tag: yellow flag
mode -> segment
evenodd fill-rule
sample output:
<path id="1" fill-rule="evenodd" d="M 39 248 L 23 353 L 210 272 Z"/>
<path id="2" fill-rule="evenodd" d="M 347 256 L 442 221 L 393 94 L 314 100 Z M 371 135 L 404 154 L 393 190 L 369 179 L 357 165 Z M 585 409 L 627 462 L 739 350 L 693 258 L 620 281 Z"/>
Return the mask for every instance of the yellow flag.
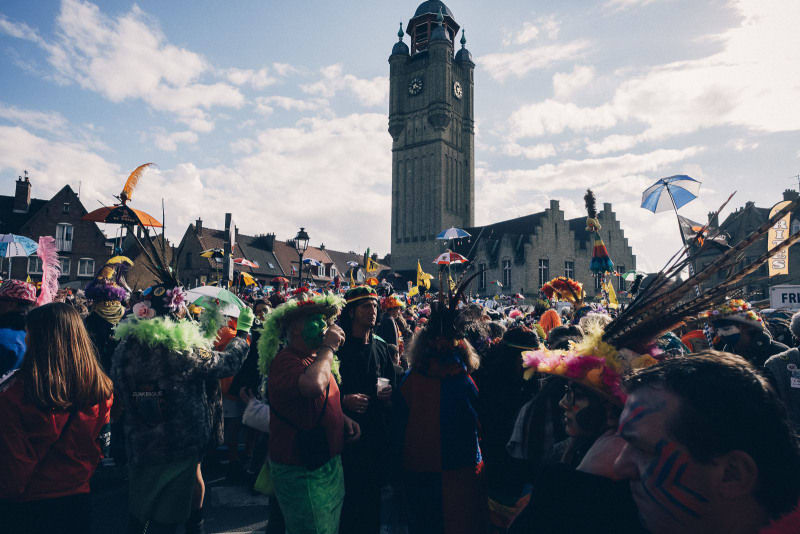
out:
<path id="1" fill-rule="evenodd" d="M 419 292 L 419 290 L 418 286 L 413 286 L 407 293 L 408 297 L 412 297 L 418 294 Z"/>
<path id="2" fill-rule="evenodd" d="M 455 289 L 456 285 L 452 278 L 452 276 L 448 276 L 449 280 L 449 286 L 451 291 Z"/>
<path id="3" fill-rule="evenodd" d="M 618 302 L 615 291 L 613 287 L 613 283 L 609 280 L 603 283 L 606 292 L 608 296 L 609 307 L 613 309 L 618 308 Z"/>
<path id="4" fill-rule="evenodd" d="M 417 280 L 417 286 L 422 286 L 426 288 L 426 289 L 430 289 L 430 281 L 432 277 L 430 274 L 424 272 L 421 267 L 420 261 L 418 259 Z"/>
<path id="5" fill-rule="evenodd" d="M 28 274 L 26 281 L 27 283 L 31 283 L 32 281 L 29 275 Z"/>
<path id="6" fill-rule="evenodd" d="M 379 264 L 370 258 L 367 259 L 366 271 L 369 273 L 376 273 L 379 268 Z"/>

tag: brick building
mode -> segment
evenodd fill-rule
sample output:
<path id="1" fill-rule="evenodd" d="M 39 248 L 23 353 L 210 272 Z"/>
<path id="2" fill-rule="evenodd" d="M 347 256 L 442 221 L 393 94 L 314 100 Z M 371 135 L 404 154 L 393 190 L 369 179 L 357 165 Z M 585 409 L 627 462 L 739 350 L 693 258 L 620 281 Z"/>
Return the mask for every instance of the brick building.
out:
<path id="1" fill-rule="evenodd" d="M 0 233 L 14 233 L 38 241 L 40 236 L 54 236 L 61 260 L 62 274 L 59 282 L 62 287 L 82 288 L 94 275 L 97 268 L 110 258 L 114 247 L 95 222 L 81 220 L 87 211 L 74 191 L 67 184 L 49 200 L 32 198 L 32 184 L 26 172 L 24 177 L 17 179 L 15 196 L 0 196 Z M 24 280 L 29 276 L 34 282 L 42 279 L 41 261 L 34 255 L 27 258 L 12 258 L 10 277 Z M 4 259 L 2 267 L 3 277 L 9 277 L 9 259 Z"/>
<path id="2" fill-rule="evenodd" d="M 544 283 L 557 276 L 564 275 L 581 282 L 588 296 L 600 295 L 600 280 L 589 271 L 593 245 L 593 236 L 585 229 L 586 216 L 565 220 L 564 212 L 559 209 L 559 200 L 551 200 L 549 208 L 544 211 L 517 218 L 467 230 L 473 236 L 470 240 L 461 242 L 456 249 L 471 260 L 472 267 L 486 271 L 476 281 L 474 285 L 478 294 L 485 295 L 521 293 L 527 296 L 535 296 Z M 602 225 L 601 236 L 619 273 L 636 268 L 636 258 L 610 204 L 605 202 L 602 210 L 598 211 L 598 219 Z M 618 277 L 615 281 L 614 288 L 623 292 L 626 288 L 625 281 Z"/>
<path id="3" fill-rule="evenodd" d="M 772 207 L 757 207 L 753 201 L 748 201 L 725 218 L 721 224 L 715 214 L 709 214 L 709 235 L 721 234 L 725 236 L 729 245 L 734 246 L 752 234 L 756 229 L 767 221 Z M 781 284 L 800 284 L 800 243 L 789 247 L 789 274 L 768 277 L 768 267 L 766 263 L 742 281 L 740 297 L 749 300 L 769 299 L 769 286 Z M 713 263 L 728 248 L 719 245 L 710 240 L 705 240 L 701 249 L 694 249 L 696 269 L 701 269 Z M 764 236 L 753 243 L 745 250 L 736 269 L 740 271 L 767 251 L 767 237 Z M 800 232 L 800 209 L 791 215 L 790 233 Z M 798 196 L 798 192 L 793 190 L 785 190 L 781 200 L 795 200 Z M 714 279 L 704 285 L 721 281 L 729 275 L 721 270 Z"/>

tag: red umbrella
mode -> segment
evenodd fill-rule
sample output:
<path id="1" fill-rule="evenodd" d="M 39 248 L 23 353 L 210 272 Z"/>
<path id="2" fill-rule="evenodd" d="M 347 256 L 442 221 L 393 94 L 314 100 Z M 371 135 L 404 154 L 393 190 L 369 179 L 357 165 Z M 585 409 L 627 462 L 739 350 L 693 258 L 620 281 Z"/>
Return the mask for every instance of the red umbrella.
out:
<path id="1" fill-rule="evenodd" d="M 272 285 L 278 284 L 283 285 L 289 284 L 289 280 L 284 277 L 280 276 L 277 277 L 273 278 L 270 283 Z"/>
<path id="2" fill-rule="evenodd" d="M 433 263 L 440 265 L 460 264 L 468 262 L 467 258 L 457 253 L 451 251 L 447 251 L 447 252 L 440 254 Z"/>
<path id="3" fill-rule="evenodd" d="M 233 261 L 236 265 L 237 264 L 255 269 L 259 268 L 259 264 L 256 262 L 251 261 L 244 258 L 234 258 Z"/>

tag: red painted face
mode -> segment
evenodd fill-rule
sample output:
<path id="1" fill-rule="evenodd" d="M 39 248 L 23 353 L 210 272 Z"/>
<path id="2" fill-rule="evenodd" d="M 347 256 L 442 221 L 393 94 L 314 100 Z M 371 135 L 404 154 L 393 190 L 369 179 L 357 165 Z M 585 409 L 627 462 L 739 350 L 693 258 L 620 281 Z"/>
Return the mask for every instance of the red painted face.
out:
<path id="1" fill-rule="evenodd" d="M 679 532 L 683 533 L 706 532 L 712 504 L 710 500 L 713 493 L 712 466 L 696 461 L 684 446 L 673 438 L 668 431 L 668 425 L 678 412 L 680 400 L 673 393 L 645 386 L 629 395 L 620 419 L 619 434 L 626 442 L 613 467 L 617 475 L 630 480 L 631 490 L 642 520 L 648 530 L 654 534 Z"/>

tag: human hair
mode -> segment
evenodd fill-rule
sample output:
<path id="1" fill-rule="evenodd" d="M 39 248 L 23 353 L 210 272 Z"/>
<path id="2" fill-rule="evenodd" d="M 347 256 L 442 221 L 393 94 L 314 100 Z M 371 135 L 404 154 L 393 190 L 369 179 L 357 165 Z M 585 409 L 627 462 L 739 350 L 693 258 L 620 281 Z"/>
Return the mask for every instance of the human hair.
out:
<path id="1" fill-rule="evenodd" d="M 480 357 L 468 340 L 463 338 L 454 340 L 448 337 L 439 335 L 429 322 L 423 329 L 415 334 L 405 355 L 411 368 L 426 371 L 431 360 L 438 359 L 443 362 L 455 352 L 466 368 L 468 373 L 476 371 L 480 366 Z"/>
<path id="2" fill-rule="evenodd" d="M 93 345 L 77 310 L 65 303 L 52 303 L 33 309 L 26 317 L 27 345 L 20 372 L 24 385 L 26 399 L 43 409 L 84 409 L 102 402 L 111 397 L 113 390 L 112 382 L 99 366 Z"/>
<path id="3" fill-rule="evenodd" d="M 734 450 L 744 451 L 753 459 L 758 468 L 758 482 L 754 496 L 772 517 L 777 517 L 793 509 L 800 497 L 800 452 L 797 441 L 790 428 L 783 406 L 765 378 L 742 357 L 730 353 L 708 350 L 693 355 L 666 359 L 653 366 L 638 371 L 625 379 L 624 386 L 629 394 L 643 387 L 661 388 L 681 398 L 677 416 L 666 426 L 671 435 L 686 447 L 694 458 L 701 462 L 707 462 Z"/>

